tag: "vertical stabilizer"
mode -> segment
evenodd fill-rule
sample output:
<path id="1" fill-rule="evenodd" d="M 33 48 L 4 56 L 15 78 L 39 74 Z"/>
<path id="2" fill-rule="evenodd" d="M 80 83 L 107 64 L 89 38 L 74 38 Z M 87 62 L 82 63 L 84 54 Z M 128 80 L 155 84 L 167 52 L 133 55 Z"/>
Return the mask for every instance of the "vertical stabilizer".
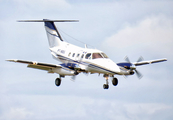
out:
<path id="1" fill-rule="evenodd" d="M 45 26 L 45 27 L 48 39 L 50 48 L 57 46 L 60 46 L 63 41 L 63 40 L 56 27 L 53 21 L 48 21 L 44 19 L 43 22 L 44 20 Z"/>

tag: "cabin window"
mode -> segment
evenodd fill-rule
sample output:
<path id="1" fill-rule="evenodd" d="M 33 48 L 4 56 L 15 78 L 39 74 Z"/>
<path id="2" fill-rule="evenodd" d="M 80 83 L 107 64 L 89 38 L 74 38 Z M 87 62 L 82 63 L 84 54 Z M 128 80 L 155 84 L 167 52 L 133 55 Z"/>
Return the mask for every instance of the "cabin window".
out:
<path id="1" fill-rule="evenodd" d="M 108 57 L 105 53 L 101 53 L 104 58 L 108 58 Z"/>
<path id="2" fill-rule="evenodd" d="M 71 53 L 71 52 L 67 55 L 70 57 Z"/>
<path id="3" fill-rule="evenodd" d="M 78 58 L 80 54 L 77 54 L 77 56 Z"/>
<path id="4" fill-rule="evenodd" d="M 81 58 L 85 57 L 84 56 L 84 54 L 82 54 Z"/>
<path id="5" fill-rule="evenodd" d="M 73 53 L 72 57 L 76 56 L 75 55 L 75 53 Z"/>
<path id="6" fill-rule="evenodd" d="M 86 54 L 85 58 L 87 59 L 91 59 L 91 53 L 87 53 L 89 54 Z"/>
<path id="7" fill-rule="evenodd" d="M 92 56 L 93 59 L 102 58 L 103 58 L 101 54 L 99 53 L 93 53 Z"/>

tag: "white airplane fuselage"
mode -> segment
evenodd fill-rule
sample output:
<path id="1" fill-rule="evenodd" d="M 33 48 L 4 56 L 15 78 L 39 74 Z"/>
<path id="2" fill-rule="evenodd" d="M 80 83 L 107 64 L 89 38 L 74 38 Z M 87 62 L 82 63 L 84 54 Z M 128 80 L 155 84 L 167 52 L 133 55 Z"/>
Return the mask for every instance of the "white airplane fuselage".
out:
<path id="1" fill-rule="evenodd" d="M 62 63 L 72 65 L 76 67 L 76 69 L 81 69 L 78 71 L 82 71 L 82 70 L 87 73 L 94 73 L 105 74 L 113 76 L 113 75 L 117 74 L 121 75 L 122 73 L 122 72 L 117 64 L 115 63 L 110 59 L 101 51 L 96 49 L 82 48 L 71 44 L 63 41 L 60 46 L 57 46 L 50 49 L 52 54 L 54 58 L 62 62 Z M 94 58 L 95 53 L 96 55 L 98 54 L 102 56 L 97 56 L 100 58 Z M 89 55 L 91 56 L 86 56 Z"/>

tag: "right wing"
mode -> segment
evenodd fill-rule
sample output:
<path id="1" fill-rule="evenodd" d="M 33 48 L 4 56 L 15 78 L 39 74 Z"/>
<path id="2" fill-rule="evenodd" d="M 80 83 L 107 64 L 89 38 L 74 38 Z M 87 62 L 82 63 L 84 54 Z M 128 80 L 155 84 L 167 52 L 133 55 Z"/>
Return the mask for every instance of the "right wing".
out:
<path id="1" fill-rule="evenodd" d="M 45 70 L 49 72 L 49 73 L 53 73 L 52 69 L 55 68 L 62 68 L 62 66 L 60 65 L 45 63 L 44 63 L 33 61 L 29 61 L 21 60 L 9 59 L 11 60 L 7 60 L 5 61 L 15 62 L 27 64 L 29 65 L 27 67 L 36 69 Z"/>
<path id="2" fill-rule="evenodd" d="M 167 61 L 167 59 L 165 58 L 161 59 L 154 60 L 146 61 L 137 62 L 133 63 L 136 67 L 137 66 L 149 64 L 161 62 Z"/>

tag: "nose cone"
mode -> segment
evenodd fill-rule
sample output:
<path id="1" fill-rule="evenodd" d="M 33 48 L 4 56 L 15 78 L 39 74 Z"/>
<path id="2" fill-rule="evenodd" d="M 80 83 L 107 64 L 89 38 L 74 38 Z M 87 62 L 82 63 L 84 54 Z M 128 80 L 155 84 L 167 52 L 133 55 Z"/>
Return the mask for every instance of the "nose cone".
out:
<path id="1" fill-rule="evenodd" d="M 120 71 L 120 70 L 116 63 L 115 64 L 112 60 L 108 59 L 97 59 L 93 62 L 96 62 L 94 63 L 102 67 L 103 68 L 104 68 L 113 73 L 119 73 Z"/>
<path id="2" fill-rule="evenodd" d="M 112 60 L 108 59 L 105 61 L 105 62 L 104 66 L 110 70 L 114 72 L 120 72 L 120 70 L 116 63 L 115 64 Z"/>

